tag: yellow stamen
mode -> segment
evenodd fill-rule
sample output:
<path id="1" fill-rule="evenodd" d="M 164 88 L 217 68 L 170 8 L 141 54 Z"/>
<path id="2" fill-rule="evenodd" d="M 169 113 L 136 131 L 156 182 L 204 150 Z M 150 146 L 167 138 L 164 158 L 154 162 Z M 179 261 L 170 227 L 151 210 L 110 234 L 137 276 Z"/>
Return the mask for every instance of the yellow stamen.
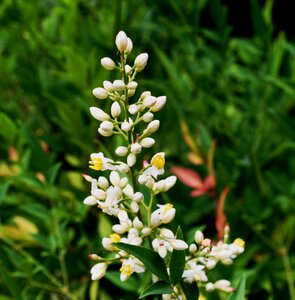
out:
<path id="1" fill-rule="evenodd" d="M 171 204 L 166 204 L 164 208 L 164 212 L 166 212 L 173 208 L 173 205 Z"/>
<path id="2" fill-rule="evenodd" d="M 111 240 L 113 244 L 114 243 L 120 242 L 120 238 L 121 239 L 119 234 L 113 233 L 115 234 L 111 234 L 110 237 Z"/>
<path id="3" fill-rule="evenodd" d="M 245 241 L 243 239 L 239 238 L 238 238 L 236 239 L 235 239 L 233 243 L 238 246 L 244 248 L 245 246 Z"/>
<path id="4" fill-rule="evenodd" d="M 162 170 L 165 164 L 165 159 L 163 155 L 161 154 L 159 154 L 153 157 L 151 162 L 156 168 L 160 170 L 161 168 Z"/>
<path id="5" fill-rule="evenodd" d="M 90 168 L 98 171 L 102 169 L 103 163 L 101 158 L 94 158 L 90 161 L 89 162 L 89 166 Z"/>
<path id="6" fill-rule="evenodd" d="M 130 264 L 127 264 L 125 265 L 120 268 L 120 272 L 123 274 L 128 276 L 128 277 L 133 273 L 133 269 Z"/>

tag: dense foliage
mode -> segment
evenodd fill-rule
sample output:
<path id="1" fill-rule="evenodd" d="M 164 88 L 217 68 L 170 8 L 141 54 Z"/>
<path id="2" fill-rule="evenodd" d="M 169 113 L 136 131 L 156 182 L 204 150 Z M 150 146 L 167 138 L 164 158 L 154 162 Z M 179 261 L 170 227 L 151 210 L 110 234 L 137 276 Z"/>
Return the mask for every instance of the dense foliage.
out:
<path id="1" fill-rule="evenodd" d="M 235 281 L 243 274 L 247 275 L 246 294 L 248 299 L 294 299 L 295 254 L 294 249 L 295 208 L 294 204 L 295 186 L 293 179 L 295 175 L 295 122 L 293 117 L 295 100 L 295 45 L 281 32 L 274 34 L 275 25 L 272 21 L 272 1 L 266 1 L 261 9 L 257 0 L 249 1 L 253 34 L 250 38 L 234 36 L 227 17 L 229 9 L 218 0 L 186 1 L 116 1 L 50 0 L 46 1 L 2 0 L 0 6 L 0 89 L 1 93 L 0 134 L 0 299 L 129 299 L 135 299 L 146 286 L 145 282 L 134 279 L 121 284 L 115 273 L 97 282 L 91 282 L 89 274 L 91 264 L 87 254 L 102 251 L 101 238 L 111 232 L 111 220 L 97 214 L 96 210 L 82 205 L 88 188 L 80 173 L 89 173 L 88 165 L 89 153 L 101 151 L 107 153 L 118 144 L 118 140 L 99 137 L 96 131 L 97 123 L 90 118 L 89 107 L 97 104 L 90 91 L 112 75 L 99 66 L 99 58 L 112 54 L 116 58 L 112 45 L 119 28 L 131 36 L 134 43 L 149 53 L 149 64 L 144 75 L 138 77 L 139 84 L 159 95 L 167 95 L 167 105 L 160 115 L 161 129 L 157 134 L 156 151 L 165 150 L 170 168 L 180 166 L 192 169 L 204 178 L 209 174 L 213 140 L 216 142 L 213 161 L 217 196 L 226 186 L 230 189 L 225 202 L 225 211 L 233 237 L 240 236 L 246 241 L 246 252 L 238 258 L 234 268 L 220 268 L 219 272 Z M 162 202 L 172 201 L 177 209 L 177 221 L 187 239 L 196 228 L 204 228 L 207 235 L 216 238 L 214 206 L 215 202 L 208 193 L 198 197 L 190 197 L 191 190 L 179 181 Z M 214 293 L 206 295 L 207 299 L 219 299 L 225 296 Z M 212 20 L 209 27 L 204 18 Z M 116 284 L 125 291 L 114 288 Z"/>

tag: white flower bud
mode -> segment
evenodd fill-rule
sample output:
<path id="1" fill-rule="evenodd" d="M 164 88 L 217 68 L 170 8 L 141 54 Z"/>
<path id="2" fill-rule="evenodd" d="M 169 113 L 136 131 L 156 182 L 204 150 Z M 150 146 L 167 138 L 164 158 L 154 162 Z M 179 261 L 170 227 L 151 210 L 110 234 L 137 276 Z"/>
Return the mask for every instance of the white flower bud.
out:
<path id="1" fill-rule="evenodd" d="M 128 148 L 123 146 L 119 146 L 115 151 L 115 153 L 119 156 L 123 156 L 127 155 L 128 152 Z"/>
<path id="2" fill-rule="evenodd" d="M 206 284 L 206 291 L 211 292 L 215 290 L 215 288 L 214 284 L 209 282 L 209 283 Z"/>
<path id="3" fill-rule="evenodd" d="M 177 177 L 173 175 L 168 177 L 163 181 L 165 181 L 165 185 L 164 192 L 168 191 L 168 190 L 174 186 L 177 180 Z"/>
<path id="4" fill-rule="evenodd" d="M 143 200 L 144 199 L 144 195 L 140 192 L 136 192 L 133 196 L 133 201 L 139 202 Z"/>
<path id="5" fill-rule="evenodd" d="M 143 148 L 148 148 L 152 147 L 155 143 L 155 140 L 153 138 L 147 137 L 148 138 L 144 138 L 140 143 Z"/>
<path id="6" fill-rule="evenodd" d="M 112 122 L 110 121 L 103 121 L 100 126 L 100 128 L 104 130 L 105 131 L 110 131 L 112 130 L 114 126 Z"/>
<path id="7" fill-rule="evenodd" d="M 144 236 L 147 236 L 151 234 L 152 232 L 151 228 L 146 227 L 141 230 L 143 231 L 141 231 Z"/>
<path id="8" fill-rule="evenodd" d="M 104 190 L 100 189 L 95 189 L 91 191 L 91 194 L 95 197 L 100 200 L 102 200 L 106 199 L 107 194 Z"/>
<path id="9" fill-rule="evenodd" d="M 154 112 L 156 112 L 162 109 L 166 103 L 166 96 L 161 96 L 156 98 L 156 103 L 151 107 L 151 111 Z"/>
<path id="10" fill-rule="evenodd" d="M 142 147 L 139 143 L 135 143 L 131 145 L 131 152 L 134 154 L 139 154 L 141 151 Z"/>
<path id="11" fill-rule="evenodd" d="M 121 129 L 126 132 L 128 132 L 131 128 L 131 124 L 129 122 L 125 121 L 121 124 Z"/>
<path id="12" fill-rule="evenodd" d="M 153 114 L 150 112 L 145 113 L 142 117 L 143 121 L 149 123 L 147 122 L 151 122 L 153 119 Z"/>
<path id="13" fill-rule="evenodd" d="M 198 230 L 195 232 L 194 239 L 197 244 L 201 244 L 204 239 L 204 236 L 202 232 Z"/>
<path id="14" fill-rule="evenodd" d="M 113 134 L 112 130 L 106 130 L 100 127 L 98 130 L 98 131 L 102 136 L 107 137 L 111 136 Z"/>
<path id="15" fill-rule="evenodd" d="M 195 244 L 191 244 L 189 247 L 189 251 L 192 255 L 193 254 L 197 251 L 197 246 Z"/>
<path id="16" fill-rule="evenodd" d="M 113 89 L 113 84 L 109 81 L 105 80 L 104 82 L 103 80 L 103 85 L 104 89 L 108 91 L 112 91 Z"/>
<path id="17" fill-rule="evenodd" d="M 127 163 L 129 167 L 135 166 L 134 165 L 136 162 L 136 158 L 135 154 L 131 153 L 130 153 L 127 158 Z"/>
<path id="18" fill-rule="evenodd" d="M 216 264 L 216 261 L 211 259 L 207 261 L 206 264 L 206 268 L 210 270 L 214 268 L 215 268 Z"/>
<path id="19" fill-rule="evenodd" d="M 156 97 L 152 96 L 147 96 L 149 97 L 145 97 L 143 100 L 143 106 L 146 107 L 152 107 L 156 102 Z"/>
<path id="20" fill-rule="evenodd" d="M 130 72 L 131 72 L 132 68 L 131 66 L 126 64 L 125 67 L 125 72 L 128 76 Z"/>
<path id="21" fill-rule="evenodd" d="M 119 171 L 123 173 L 128 173 L 129 172 L 129 168 L 127 164 L 123 163 L 122 163 L 117 167 L 118 171 Z"/>
<path id="22" fill-rule="evenodd" d="M 126 33 L 124 31 L 120 31 L 117 35 L 116 38 L 115 43 L 118 49 L 118 50 L 122 52 L 126 50 L 128 45 L 128 39 Z"/>
<path id="23" fill-rule="evenodd" d="M 107 269 L 107 264 L 105 263 L 99 263 L 95 265 L 91 268 L 90 274 L 91 272 L 91 279 L 94 280 L 98 280 L 102 278 L 105 274 Z"/>
<path id="24" fill-rule="evenodd" d="M 152 133 L 156 132 L 158 129 L 160 125 L 160 121 L 158 120 L 153 120 L 153 121 L 149 123 L 146 130 L 148 131 L 146 132 Z"/>
<path id="25" fill-rule="evenodd" d="M 178 250 L 184 250 L 188 248 L 188 247 L 187 243 L 182 240 L 178 239 L 174 239 L 176 240 L 172 240 L 170 243 L 173 248 L 173 249 Z"/>
<path id="26" fill-rule="evenodd" d="M 130 105 L 128 109 L 129 113 L 133 115 L 137 113 L 138 112 L 138 108 L 137 105 L 133 104 L 131 105 Z"/>
<path id="27" fill-rule="evenodd" d="M 130 54 L 133 48 L 133 44 L 131 39 L 129 38 L 127 38 L 127 46 L 125 50 L 123 51 L 127 54 Z"/>
<path id="28" fill-rule="evenodd" d="M 91 206 L 96 204 L 97 203 L 97 199 L 93 196 L 88 196 L 88 197 L 84 199 L 83 203 L 86 205 L 87 205 Z"/>
<path id="29" fill-rule="evenodd" d="M 141 230 L 143 228 L 143 224 L 139 219 L 138 217 L 135 217 L 133 221 L 133 227 L 138 230 Z"/>
<path id="30" fill-rule="evenodd" d="M 100 121 L 105 121 L 110 119 L 110 116 L 101 109 L 96 107 L 90 107 L 90 112 L 92 116 L 96 119 Z"/>
<path id="31" fill-rule="evenodd" d="M 125 84 L 123 80 L 116 80 L 113 82 L 113 86 L 114 90 L 119 91 L 123 90 L 125 88 Z"/>
<path id="32" fill-rule="evenodd" d="M 147 53 L 143 53 L 141 54 L 136 57 L 134 62 L 135 68 L 137 72 L 141 72 L 145 67 L 147 65 L 148 55 Z"/>
<path id="33" fill-rule="evenodd" d="M 164 191 L 165 189 L 165 180 L 161 180 L 157 182 L 153 185 L 153 191 L 157 194 Z"/>
<path id="34" fill-rule="evenodd" d="M 132 212 L 137 213 L 139 210 L 139 206 L 137 202 L 133 201 L 132 201 L 130 206 L 132 211 Z"/>
<path id="35" fill-rule="evenodd" d="M 170 230 L 166 228 L 162 228 L 161 231 L 161 236 L 162 236 L 166 239 L 175 239 L 174 233 Z"/>
<path id="36" fill-rule="evenodd" d="M 147 97 L 151 96 L 151 92 L 150 91 L 146 91 L 142 93 L 140 97 L 141 100 L 143 100 Z"/>
<path id="37" fill-rule="evenodd" d="M 113 117 L 114 118 L 118 118 L 121 113 L 121 108 L 119 103 L 115 101 L 115 103 L 114 101 L 111 107 L 111 114 Z"/>
<path id="38" fill-rule="evenodd" d="M 206 238 L 207 239 L 204 239 L 201 243 L 202 246 L 206 247 L 210 247 L 212 243 L 210 239 Z"/>
<path id="39" fill-rule="evenodd" d="M 105 57 L 101 59 L 101 64 L 104 68 L 108 70 L 112 70 L 114 69 L 116 65 L 114 61 L 110 58 L 109 57 Z"/>
<path id="40" fill-rule="evenodd" d="M 224 258 L 226 259 L 222 259 L 221 262 L 222 264 L 227 265 L 231 265 L 233 262 L 234 261 L 230 258 Z"/>
<path id="41" fill-rule="evenodd" d="M 109 186 L 109 182 L 108 181 L 105 177 L 101 176 L 98 178 L 98 180 L 97 185 L 102 189 L 106 190 Z"/>
<path id="42" fill-rule="evenodd" d="M 141 184 L 145 184 L 147 181 L 148 180 L 146 175 L 143 174 L 138 177 L 138 182 Z"/>
<path id="43" fill-rule="evenodd" d="M 112 171 L 110 174 L 110 180 L 113 186 L 118 186 L 120 183 L 120 178 L 119 174 L 115 171 Z"/>
<path id="44" fill-rule="evenodd" d="M 112 230 L 116 233 L 118 234 L 122 234 L 125 233 L 127 228 L 126 228 L 123 226 L 119 224 L 116 224 L 112 226 Z"/>
<path id="45" fill-rule="evenodd" d="M 123 189 L 127 186 L 128 182 L 128 178 L 125 177 L 121 179 L 119 185 L 120 188 Z"/>
<path id="46" fill-rule="evenodd" d="M 138 85 L 137 83 L 138 82 L 132 81 L 128 83 L 127 88 L 130 89 L 136 89 Z"/>
<path id="47" fill-rule="evenodd" d="M 105 99 L 109 96 L 108 95 L 107 89 L 106 91 L 104 88 L 94 88 L 92 92 L 95 97 L 99 99 Z"/>

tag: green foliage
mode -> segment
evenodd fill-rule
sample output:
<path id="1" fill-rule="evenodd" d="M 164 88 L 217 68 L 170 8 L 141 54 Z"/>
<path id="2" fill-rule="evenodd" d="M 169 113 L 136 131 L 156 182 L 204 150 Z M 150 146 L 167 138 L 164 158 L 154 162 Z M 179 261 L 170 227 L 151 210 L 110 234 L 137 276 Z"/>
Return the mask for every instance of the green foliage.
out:
<path id="1" fill-rule="evenodd" d="M 262 7 L 257 0 L 249 1 L 253 34 L 249 37 L 233 36 L 228 18 L 229 9 L 218 0 L 186 1 L 112 1 L 82 0 L 20 1 L 2 0 L 0 6 L 0 95 L 0 299 L 87 299 L 119 299 L 133 299 L 140 289 L 133 289 L 130 283 L 123 286 L 124 291 L 109 286 L 109 281 L 118 285 L 118 273 L 107 275 L 103 285 L 90 282 L 88 254 L 102 252 L 100 239 L 110 232 L 111 223 L 87 208 L 82 203 L 88 192 L 88 184 L 83 182 L 81 173 L 88 172 L 87 163 L 89 153 L 99 150 L 107 151 L 118 144 L 97 136 L 95 121 L 90 121 L 89 105 L 105 106 L 104 102 L 95 102 L 91 94 L 93 88 L 101 85 L 103 80 L 112 80 L 109 74 L 99 66 L 99 58 L 106 56 L 117 57 L 111 46 L 118 29 L 124 30 L 150 56 L 147 71 L 140 79 L 140 83 L 155 94 L 168 96 L 167 106 L 160 114 L 161 126 L 155 151 L 165 151 L 168 164 L 194 168 L 202 175 L 206 175 L 203 166 L 193 167 L 187 157 L 190 150 L 183 138 L 178 122 L 185 120 L 202 156 L 206 157 L 212 138 L 217 140 L 214 163 L 218 189 L 228 186 L 231 191 L 226 201 L 225 209 L 233 238 L 240 236 L 246 241 L 246 250 L 232 270 L 220 268 L 220 274 L 229 279 L 239 278 L 241 273 L 247 274 L 247 285 L 242 276 L 237 292 L 229 299 L 243 299 L 244 291 L 249 299 L 286 299 L 294 297 L 294 231 L 295 163 L 294 152 L 295 46 L 282 31 L 275 36 L 272 15 L 273 1 L 269 0 Z M 206 195 L 199 198 L 190 198 L 189 189 L 178 183 L 169 196 L 177 209 L 177 220 L 187 238 L 191 229 L 204 224 L 208 234 L 214 237 L 214 205 Z M 171 258 L 171 282 L 180 280 L 184 251 L 175 251 Z M 188 299 L 196 299 L 199 292 L 196 286 L 182 284 Z M 213 20 L 211 28 L 203 22 L 209 16 Z M 214 292 L 211 297 L 218 299 L 225 297 Z M 168 281 L 167 275 L 162 272 L 161 277 Z"/>

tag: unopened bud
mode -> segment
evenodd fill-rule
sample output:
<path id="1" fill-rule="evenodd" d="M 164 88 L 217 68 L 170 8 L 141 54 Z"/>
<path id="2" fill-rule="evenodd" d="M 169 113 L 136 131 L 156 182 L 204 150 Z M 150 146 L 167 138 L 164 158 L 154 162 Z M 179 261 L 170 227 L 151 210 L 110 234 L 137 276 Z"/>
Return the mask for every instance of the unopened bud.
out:
<path id="1" fill-rule="evenodd" d="M 197 244 L 201 244 L 204 239 L 204 235 L 203 234 L 201 231 L 197 230 L 195 233 L 194 237 L 195 241 Z"/>
<path id="2" fill-rule="evenodd" d="M 149 97 L 145 97 L 143 101 L 143 105 L 146 107 L 152 107 L 156 102 L 156 97 L 152 96 L 147 96 Z"/>
<path id="3" fill-rule="evenodd" d="M 123 156 L 127 155 L 128 152 L 128 148 L 123 146 L 119 146 L 115 151 L 115 153 L 119 156 Z"/>
<path id="4" fill-rule="evenodd" d="M 101 260 L 101 257 L 96 254 L 89 254 L 88 257 L 89 259 L 99 261 L 97 260 Z"/>
<path id="5" fill-rule="evenodd" d="M 189 251 L 192 255 L 193 254 L 197 251 L 197 246 L 195 244 L 191 244 L 189 247 Z"/>
<path id="6" fill-rule="evenodd" d="M 113 83 L 113 87 L 116 91 L 120 91 L 124 89 L 125 88 L 125 84 L 123 80 L 115 80 Z"/>
<path id="7" fill-rule="evenodd" d="M 141 54 L 136 57 L 134 62 L 135 68 L 137 72 L 141 72 L 145 67 L 147 64 L 148 59 L 148 55 L 147 53 L 143 53 Z"/>
<path id="8" fill-rule="evenodd" d="M 111 113 L 113 117 L 114 118 L 118 118 L 120 116 L 121 112 L 121 108 L 119 103 L 115 101 L 115 103 L 114 101 L 111 107 Z"/>
<path id="9" fill-rule="evenodd" d="M 129 122 L 125 121 L 121 124 L 121 129 L 126 132 L 128 132 L 131 128 L 131 126 Z"/>
<path id="10" fill-rule="evenodd" d="M 106 131 L 112 131 L 112 130 L 114 126 L 112 122 L 108 121 L 103 121 L 100 126 L 100 128 Z"/>
<path id="11" fill-rule="evenodd" d="M 112 70 L 114 69 L 116 65 L 114 61 L 110 58 L 109 57 L 105 57 L 101 59 L 101 64 L 104 68 L 108 70 Z"/>
<path id="12" fill-rule="evenodd" d="M 155 143 L 155 140 L 153 138 L 147 137 L 148 138 L 144 138 L 140 143 L 143 148 L 148 148 L 152 147 Z"/>
<path id="13" fill-rule="evenodd" d="M 137 113 L 138 112 L 138 108 L 137 105 L 133 104 L 131 105 L 130 105 L 128 109 L 129 113 L 133 115 Z"/>
<path id="14" fill-rule="evenodd" d="M 160 121 L 158 120 L 153 120 L 153 121 L 149 123 L 146 130 L 150 133 L 153 133 L 157 131 L 160 125 Z"/>
<path id="15" fill-rule="evenodd" d="M 107 137 L 111 136 L 113 134 L 112 130 L 106 130 L 100 127 L 98 130 L 98 131 L 102 136 Z"/>
<path id="16" fill-rule="evenodd" d="M 156 112 L 162 109 L 166 103 L 166 96 L 161 96 L 156 98 L 156 103 L 151 107 L 151 111 L 154 112 Z"/>
<path id="17" fill-rule="evenodd" d="M 142 147 L 139 143 L 135 143 L 131 145 L 131 151 L 133 154 L 137 154 L 141 152 Z"/>
<path id="18" fill-rule="evenodd" d="M 149 123 L 147 122 L 151 122 L 153 119 L 153 114 L 150 112 L 145 113 L 142 117 L 143 121 Z"/>
<path id="19" fill-rule="evenodd" d="M 108 95 L 107 89 L 106 91 L 104 88 L 94 88 L 92 92 L 95 97 L 99 99 L 105 99 L 109 96 Z"/>
<path id="20" fill-rule="evenodd" d="M 131 39 L 129 38 L 127 38 L 127 46 L 125 50 L 123 51 L 127 54 L 130 54 L 133 48 L 133 44 Z"/>
<path id="21" fill-rule="evenodd" d="M 116 38 L 115 43 L 118 49 L 118 50 L 122 52 L 126 50 L 128 45 L 128 39 L 126 33 L 124 31 L 120 31 L 117 35 Z"/>
<path id="22" fill-rule="evenodd" d="M 100 108 L 94 107 L 90 107 L 90 112 L 93 117 L 98 120 L 102 122 L 103 121 L 109 120 L 110 118 L 110 116 L 102 110 Z"/>
<path id="23" fill-rule="evenodd" d="M 127 163 L 129 167 L 132 167 L 136 162 L 136 158 L 135 154 L 131 153 L 130 153 L 127 158 Z"/>

